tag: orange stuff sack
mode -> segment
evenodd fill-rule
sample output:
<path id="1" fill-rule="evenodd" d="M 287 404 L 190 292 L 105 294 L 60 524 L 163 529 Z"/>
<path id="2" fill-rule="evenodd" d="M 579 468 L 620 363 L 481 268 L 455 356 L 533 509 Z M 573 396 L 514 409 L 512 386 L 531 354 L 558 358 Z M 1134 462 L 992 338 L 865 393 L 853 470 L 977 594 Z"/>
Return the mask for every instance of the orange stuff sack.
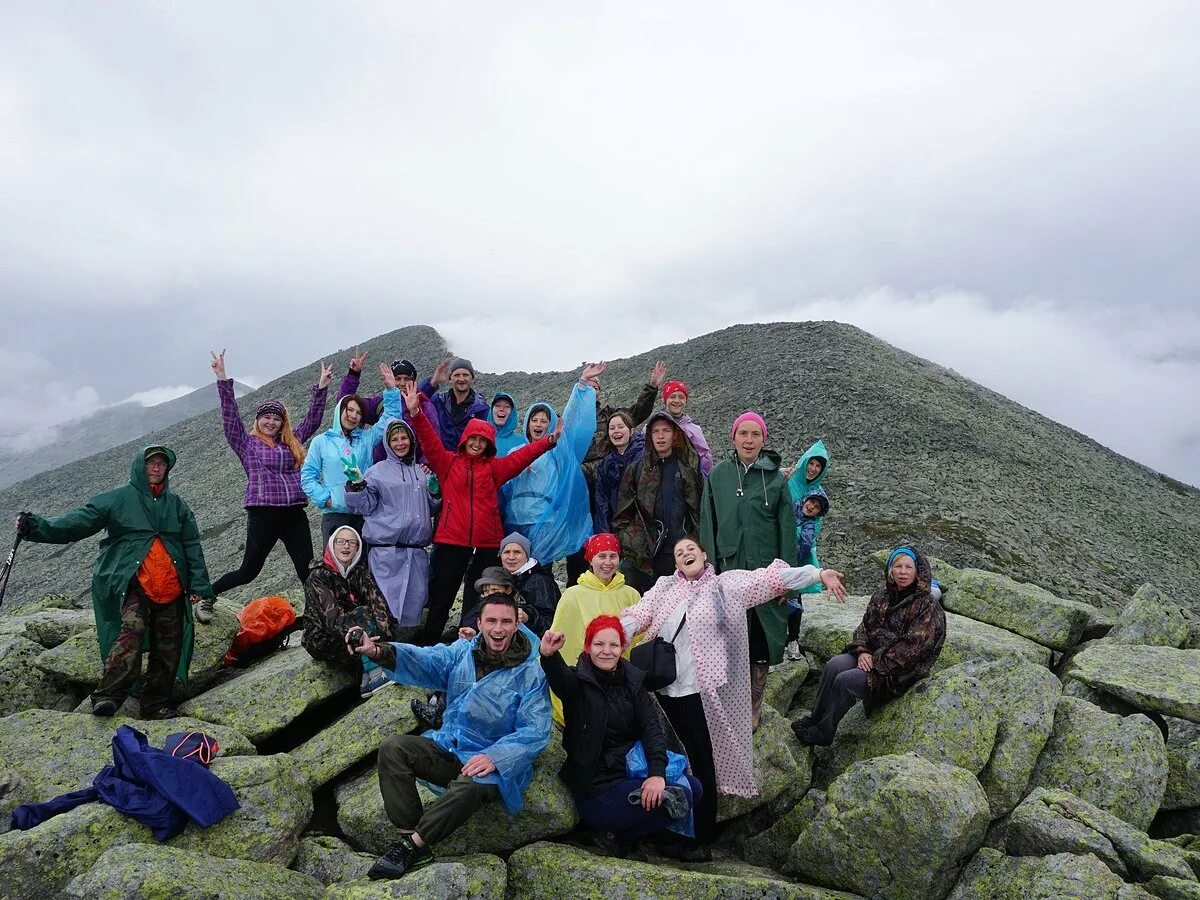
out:
<path id="1" fill-rule="evenodd" d="M 296 622 L 296 615 L 288 600 L 278 596 L 271 596 L 252 600 L 238 613 L 239 631 L 224 658 L 225 665 L 244 665 L 285 646 L 288 634 Z"/>

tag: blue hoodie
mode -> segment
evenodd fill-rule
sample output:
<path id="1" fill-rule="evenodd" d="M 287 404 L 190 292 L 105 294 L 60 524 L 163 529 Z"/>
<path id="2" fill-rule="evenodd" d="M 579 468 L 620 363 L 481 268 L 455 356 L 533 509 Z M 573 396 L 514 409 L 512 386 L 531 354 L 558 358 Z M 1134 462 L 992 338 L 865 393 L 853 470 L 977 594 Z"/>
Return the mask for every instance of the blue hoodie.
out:
<path id="1" fill-rule="evenodd" d="M 596 429 L 595 407 L 596 391 L 590 386 L 576 384 L 564 411 L 563 432 L 556 451 L 543 455 L 505 486 L 503 518 L 506 532 L 517 531 L 530 540 L 536 558 L 546 565 L 576 552 L 592 533 L 591 507 L 586 481 L 581 465 Z M 522 435 L 527 435 L 529 418 L 538 410 L 548 411 L 550 419 L 546 434 L 554 432 L 558 418 L 549 404 L 538 402 L 528 408 L 522 426 Z"/>
<path id="2" fill-rule="evenodd" d="M 333 421 L 330 428 L 312 440 L 301 470 L 301 485 L 307 495 L 322 514 L 335 513 L 349 513 L 344 497 L 346 480 L 343 458 L 352 458 L 362 473 L 372 466 L 374 448 L 383 441 L 384 430 L 389 419 L 402 419 L 403 406 L 399 389 L 394 388 L 383 391 L 384 413 L 376 424 L 367 429 L 356 428 L 346 437 L 339 422 L 345 398 L 339 399 L 334 408 Z"/>
<path id="3" fill-rule="evenodd" d="M 494 426 L 496 434 L 495 443 L 497 457 L 502 457 L 528 442 L 524 432 L 518 434 L 517 429 L 519 408 L 514 397 L 506 392 L 500 391 L 494 395 L 487 416 L 487 421 Z M 502 398 L 508 400 L 513 407 L 506 422 L 502 426 L 496 424 L 493 414 L 493 408 L 497 400 Z"/>

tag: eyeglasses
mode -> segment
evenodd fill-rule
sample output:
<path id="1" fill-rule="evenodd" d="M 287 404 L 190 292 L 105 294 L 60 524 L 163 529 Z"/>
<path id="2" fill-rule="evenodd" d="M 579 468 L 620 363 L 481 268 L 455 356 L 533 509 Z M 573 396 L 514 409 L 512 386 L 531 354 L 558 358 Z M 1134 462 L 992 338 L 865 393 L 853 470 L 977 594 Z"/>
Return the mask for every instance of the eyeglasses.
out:
<path id="1" fill-rule="evenodd" d="M 347 547 L 359 547 L 359 541 L 352 539 L 334 539 L 334 546 Z"/>

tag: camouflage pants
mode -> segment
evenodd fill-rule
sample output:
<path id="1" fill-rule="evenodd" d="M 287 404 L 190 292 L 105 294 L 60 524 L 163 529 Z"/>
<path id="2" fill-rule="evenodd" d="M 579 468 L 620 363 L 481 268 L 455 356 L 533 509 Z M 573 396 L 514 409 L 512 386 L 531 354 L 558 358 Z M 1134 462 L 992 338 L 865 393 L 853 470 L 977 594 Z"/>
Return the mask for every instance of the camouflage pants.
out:
<path id="1" fill-rule="evenodd" d="M 110 699 L 120 704 L 141 675 L 143 636 L 149 634 L 149 658 L 141 691 L 142 715 L 152 714 L 166 704 L 174 687 L 176 673 L 181 656 L 185 618 L 184 595 L 167 604 L 154 603 L 146 595 L 135 577 L 131 582 L 121 609 L 121 628 L 107 656 L 102 677 L 91 697 L 93 703 L 103 699 Z"/>

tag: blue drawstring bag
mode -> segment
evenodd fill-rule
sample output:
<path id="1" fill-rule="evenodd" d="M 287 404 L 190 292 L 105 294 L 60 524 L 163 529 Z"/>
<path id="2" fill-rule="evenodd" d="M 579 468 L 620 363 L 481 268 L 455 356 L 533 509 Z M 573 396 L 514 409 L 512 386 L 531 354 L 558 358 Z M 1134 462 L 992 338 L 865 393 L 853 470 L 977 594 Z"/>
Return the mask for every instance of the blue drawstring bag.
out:
<path id="1" fill-rule="evenodd" d="M 683 787 L 694 810 L 694 799 L 690 785 L 686 777 L 686 770 L 688 763 L 686 757 L 668 750 L 665 782 Z M 626 756 L 627 774 L 629 778 L 649 778 L 648 765 L 642 743 L 638 740 L 631 747 Z M 690 811 L 683 819 L 673 820 L 667 829 L 689 838 L 694 838 L 694 812 Z"/>

